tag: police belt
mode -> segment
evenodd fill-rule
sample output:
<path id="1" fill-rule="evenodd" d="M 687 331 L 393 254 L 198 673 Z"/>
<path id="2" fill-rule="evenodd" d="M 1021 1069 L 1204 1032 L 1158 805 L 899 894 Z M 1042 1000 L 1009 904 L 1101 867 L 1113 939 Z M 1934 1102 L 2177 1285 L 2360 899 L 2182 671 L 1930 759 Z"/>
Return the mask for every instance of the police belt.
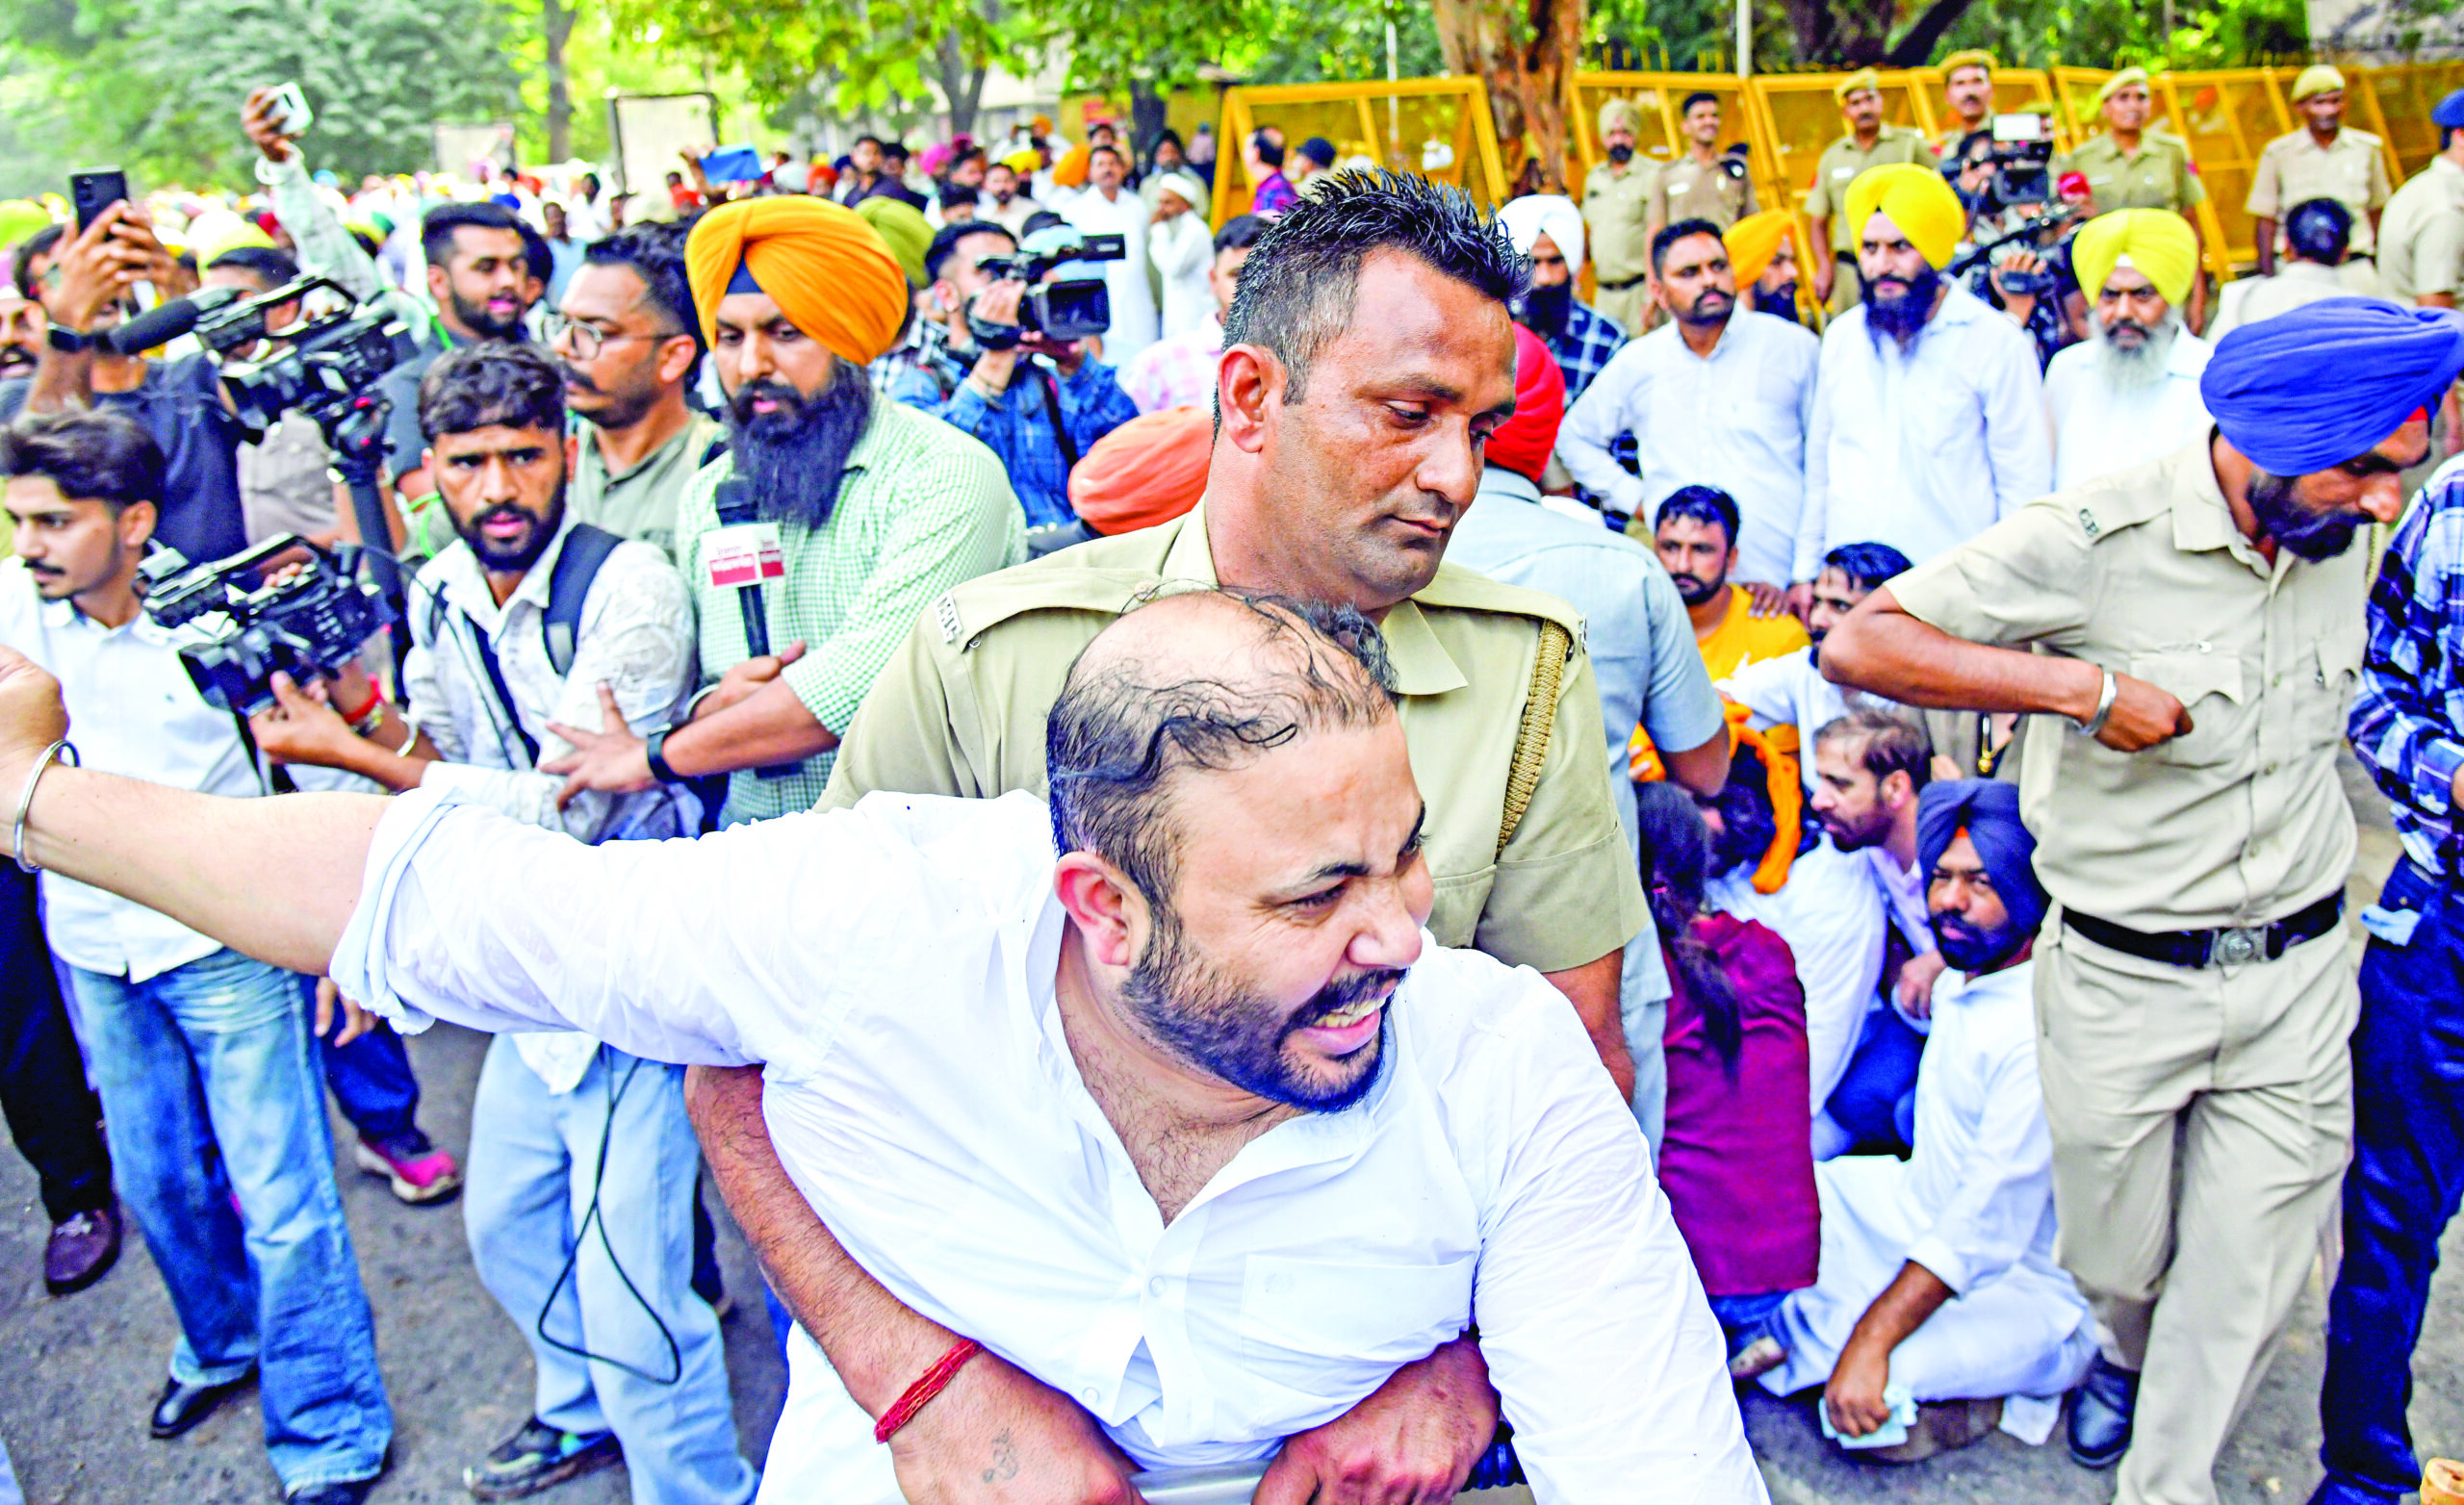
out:
<path id="1" fill-rule="evenodd" d="M 1620 281 L 1598 280 L 1597 287 L 1604 292 L 1622 292 L 1643 283 L 1648 279 L 1648 272 Z"/>
<path id="2" fill-rule="evenodd" d="M 2345 899 L 2341 891 L 2328 895 L 2291 915 L 2268 925 L 2151 933 L 2065 907 L 2063 923 L 2098 945 L 2148 960 L 2189 969 L 2277 959 L 2292 947 L 2326 934 L 2340 923 Z"/>

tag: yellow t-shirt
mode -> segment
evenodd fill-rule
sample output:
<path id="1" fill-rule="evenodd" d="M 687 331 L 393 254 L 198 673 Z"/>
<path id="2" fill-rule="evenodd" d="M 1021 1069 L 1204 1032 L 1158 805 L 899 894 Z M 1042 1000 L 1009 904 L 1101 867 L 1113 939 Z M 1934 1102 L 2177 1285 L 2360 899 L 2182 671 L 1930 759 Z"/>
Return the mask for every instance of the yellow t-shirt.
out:
<path id="1" fill-rule="evenodd" d="M 1784 613 L 1768 618 L 1750 615 L 1750 599 L 1743 589 L 1732 585 L 1730 608 L 1711 635 L 1698 638 L 1698 645 L 1711 679 L 1716 683 L 1730 676 L 1745 664 L 1779 657 L 1808 646 L 1810 639 L 1795 615 Z"/>

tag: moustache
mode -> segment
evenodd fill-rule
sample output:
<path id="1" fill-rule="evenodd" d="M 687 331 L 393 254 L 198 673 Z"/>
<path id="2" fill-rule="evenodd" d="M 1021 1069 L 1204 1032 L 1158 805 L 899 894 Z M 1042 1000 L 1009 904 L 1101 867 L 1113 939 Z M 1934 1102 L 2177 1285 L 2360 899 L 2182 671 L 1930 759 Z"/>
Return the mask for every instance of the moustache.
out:
<path id="1" fill-rule="evenodd" d="M 731 416 L 741 425 L 793 424 L 802 421 L 806 405 L 805 400 L 795 388 L 783 383 L 763 379 L 750 382 L 739 388 L 729 402 Z M 777 405 L 778 412 L 758 414 L 753 406 L 757 400 L 767 400 Z"/>
<path id="2" fill-rule="evenodd" d="M 568 388 L 596 394 L 602 391 L 594 380 L 565 361 L 558 359 L 554 363 L 561 381 Z"/>
<path id="3" fill-rule="evenodd" d="M 1287 1024 L 1287 1033 L 1309 1027 L 1331 1014 L 1391 993 L 1406 976 L 1403 969 L 1382 968 L 1327 983 Z"/>

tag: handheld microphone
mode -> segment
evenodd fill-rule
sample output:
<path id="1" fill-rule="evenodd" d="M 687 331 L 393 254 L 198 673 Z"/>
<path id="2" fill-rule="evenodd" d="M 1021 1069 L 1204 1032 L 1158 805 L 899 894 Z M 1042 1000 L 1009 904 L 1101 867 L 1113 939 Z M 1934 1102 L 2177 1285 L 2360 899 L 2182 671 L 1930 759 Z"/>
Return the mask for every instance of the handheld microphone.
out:
<path id="1" fill-rule="evenodd" d="M 115 355 L 135 356 L 193 331 L 206 316 L 241 298 L 241 289 L 219 287 L 204 290 L 189 297 L 172 300 L 126 321 L 98 337 Z"/>
<path id="2" fill-rule="evenodd" d="M 784 577 L 783 554 L 777 523 L 758 521 L 750 481 L 732 475 L 718 484 L 714 500 L 721 526 L 711 535 L 702 553 L 711 587 L 734 590 L 738 599 L 748 659 L 771 654 L 762 582 Z M 801 771 L 801 762 L 760 767 L 757 776 L 766 778 L 783 778 Z"/>

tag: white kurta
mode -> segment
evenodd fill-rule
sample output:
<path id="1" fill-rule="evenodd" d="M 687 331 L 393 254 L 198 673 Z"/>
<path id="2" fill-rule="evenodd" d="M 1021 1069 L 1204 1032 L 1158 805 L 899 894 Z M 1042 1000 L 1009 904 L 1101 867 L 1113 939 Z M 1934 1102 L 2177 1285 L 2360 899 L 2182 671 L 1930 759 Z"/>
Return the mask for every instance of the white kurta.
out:
<path id="1" fill-rule="evenodd" d="M 1148 279 L 1148 210 L 1136 193 L 1122 189 L 1115 198 L 1107 199 L 1102 191 L 1091 187 L 1059 208 L 1064 218 L 1086 234 L 1119 234 L 1124 240 L 1123 259 L 1087 265 L 1102 271 L 1110 295 L 1112 323 L 1104 338 L 1104 360 L 1116 369 L 1158 338 L 1158 313 Z"/>
<path id="2" fill-rule="evenodd" d="M 2055 354 L 2044 378 L 2046 404 L 2055 434 L 2055 489 L 2063 491 L 2091 479 L 2160 459 L 2205 436 L 2212 421 L 2199 393 L 2199 380 L 2214 348 L 2188 330 L 2178 330 L 2167 354 L 2162 380 L 2146 385 L 2118 386 L 2110 378 L 2107 350 L 2092 340 L 2072 345 Z"/>
<path id="3" fill-rule="evenodd" d="M 1709 906 L 1739 918 L 1760 921 L 1788 943 L 1806 997 L 1812 1110 L 1819 1114 L 1846 1068 L 1878 985 L 1885 949 L 1886 918 L 1885 899 L 1869 864 L 1861 853 L 1839 853 L 1827 837 L 1796 858 L 1788 880 L 1775 895 L 1756 893 L 1748 867 L 1714 880 L 1706 887 Z"/>
<path id="4" fill-rule="evenodd" d="M 1781 1396 L 1827 1381 L 1857 1321 L 1909 1261 L 1921 1263 L 1959 1293 L 1892 1352 L 1889 1376 L 1922 1400 L 2058 1395 L 2080 1382 L 2096 1349 L 2089 1307 L 2054 1257 L 2056 1228 L 2050 1179 L 2051 1146 L 2038 1076 L 2031 962 L 1971 981 L 1953 971 L 1936 984 L 1933 1033 L 1918 1075 L 1913 1158 L 1848 1157 L 1816 1164 L 1823 1237 L 1817 1285 L 1790 1295 L 1771 1321 L 1789 1357 L 1760 1382 Z M 2005 1428 L 2040 1441 L 2051 1412 L 2039 1405 L 2006 1415 Z"/>
<path id="5" fill-rule="evenodd" d="M 1161 335 L 1167 339 L 1216 323 L 1217 303 L 1210 277 L 1214 255 L 1213 236 L 1203 216 L 1192 211 L 1152 225 L 1148 247 L 1162 285 Z"/>

